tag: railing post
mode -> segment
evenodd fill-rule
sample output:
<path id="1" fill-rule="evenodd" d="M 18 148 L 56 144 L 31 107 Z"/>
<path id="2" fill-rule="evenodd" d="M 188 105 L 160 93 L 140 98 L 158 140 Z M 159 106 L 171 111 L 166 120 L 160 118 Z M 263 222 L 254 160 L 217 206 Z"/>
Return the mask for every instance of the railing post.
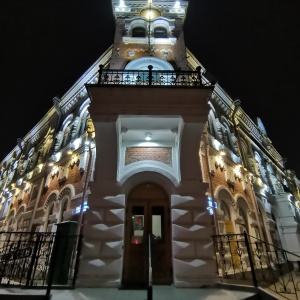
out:
<path id="1" fill-rule="evenodd" d="M 82 236 L 81 232 L 80 235 L 75 237 L 78 239 L 77 245 L 77 249 L 76 250 L 76 246 L 74 250 L 76 254 L 75 263 L 74 272 L 72 282 L 72 286 L 75 287 L 75 284 L 77 277 L 79 269 L 79 260 L 81 253 Z"/>
<path id="2" fill-rule="evenodd" d="M 149 72 L 149 85 L 152 85 L 152 74 L 153 66 L 151 65 L 148 66 Z"/>
<path id="3" fill-rule="evenodd" d="M 147 296 L 147 300 L 151 300 L 153 299 L 153 295 L 152 278 L 152 258 L 151 247 L 152 239 L 151 241 L 152 235 L 152 233 L 150 233 L 148 234 L 149 246 L 149 251 L 148 249 L 149 255 L 149 271 L 148 275 L 149 279 L 148 279 Z"/>
<path id="4" fill-rule="evenodd" d="M 198 76 L 198 78 L 200 86 L 202 86 L 203 85 L 202 80 L 202 73 L 201 72 L 202 68 L 199 66 L 197 66 L 196 69 Z"/>
<path id="5" fill-rule="evenodd" d="M 99 75 L 98 80 L 98 84 L 102 83 L 101 82 L 102 72 L 104 67 L 105 66 L 101 64 L 100 66 L 99 64 L 99 72 L 98 70 Z"/>
<path id="6" fill-rule="evenodd" d="M 7 239 L 5 242 L 5 252 L 4 250 L 1 254 L 1 258 L 5 257 L 5 261 L 0 266 L 0 283 L 2 283 L 2 278 L 5 277 L 6 266 L 11 255 L 11 253 L 8 249 L 9 245 L 11 245 L 11 241 L 10 239 L 11 237 L 11 233 L 9 233 L 8 241 Z"/>
<path id="7" fill-rule="evenodd" d="M 253 281 L 254 287 L 258 287 L 255 271 L 254 264 L 252 257 L 252 253 L 251 251 L 249 242 L 247 233 L 244 230 L 244 237 L 247 250 L 249 259 Z"/>
<path id="8" fill-rule="evenodd" d="M 50 299 L 50 294 L 52 286 L 54 274 L 54 272 L 56 265 L 56 260 L 58 253 L 58 246 L 60 243 L 61 237 L 61 233 L 59 229 L 56 233 L 56 236 L 53 243 L 53 248 L 52 253 L 51 264 L 49 267 L 48 283 L 47 288 L 46 295 L 46 299 Z"/>
<path id="9" fill-rule="evenodd" d="M 148 286 L 147 291 L 147 300 L 152 300 L 153 298 L 153 290 L 151 282 Z"/>
<path id="10" fill-rule="evenodd" d="M 37 237 L 35 242 L 34 244 L 34 248 L 32 252 L 32 255 L 28 270 L 27 275 L 26 283 L 26 287 L 30 287 L 28 286 L 32 285 L 31 278 L 33 270 L 33 268 L 35 264 L 37 257 L 38 249 L 40 244 L 41 238 L 41 234 L 38 233 L 36 237 Z"/>

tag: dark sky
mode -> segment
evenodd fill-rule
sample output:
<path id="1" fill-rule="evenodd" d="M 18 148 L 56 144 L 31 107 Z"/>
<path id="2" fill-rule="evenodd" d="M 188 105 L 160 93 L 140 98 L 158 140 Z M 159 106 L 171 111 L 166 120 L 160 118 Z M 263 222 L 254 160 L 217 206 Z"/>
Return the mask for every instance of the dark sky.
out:
<path id="1" fill-rule="evenodd" d="M 300 67 L 300 0 L 190 0 L 185 27 L 186 45 L 204 66 L 210 76 L 216 80 L 233 99 L 239 98 L 242 102 L 242 107 L 252 119 L 260 117 L 274 146 L 283 157 L 287 158 L 287 167 L 292 170 L 300 177 L 299 109 Z M 1 76 L 0 87 L 1 107 L 0 126 L 1 130 L 0 161 L 14 148 L 18 137 L 23 138 L 47 112 L 51 108 L 53 96 L 62 97 L 75 82 L 113 42 L 114 28 L 114 21 L 112 13 L 111 0 L 0 0 L 0 68 Z"/>

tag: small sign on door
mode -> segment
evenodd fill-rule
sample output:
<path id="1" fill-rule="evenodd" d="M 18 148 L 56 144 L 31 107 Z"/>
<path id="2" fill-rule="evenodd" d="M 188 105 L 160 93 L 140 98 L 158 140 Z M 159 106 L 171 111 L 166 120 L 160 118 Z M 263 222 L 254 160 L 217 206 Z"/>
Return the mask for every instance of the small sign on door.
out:
<path id="1" fill-rule="evenodd" d="M 144 216 L 142 215 L 135 215 L 133 221 L 133 226 L 134 230 L 143 230 L 144 226 Z"/>

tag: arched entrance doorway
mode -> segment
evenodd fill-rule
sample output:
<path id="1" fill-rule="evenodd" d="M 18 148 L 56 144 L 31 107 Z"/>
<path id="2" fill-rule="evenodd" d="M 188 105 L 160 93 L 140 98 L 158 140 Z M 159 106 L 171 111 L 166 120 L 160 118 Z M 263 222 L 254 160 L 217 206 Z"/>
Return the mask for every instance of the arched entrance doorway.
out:
<path id="1" fill-rule="evenodd" d="M 153 183 L 143 183 L 132 190 L 128 197 L 126 211 L 125 233 L 124 254 L 123 273 L 122 286 L 147 287 L 149 276 L 149 254 L 151 254 L 152 276 L 152 280 L 153 284 L 172 284 L 171 244 L 169 202 L 168 196 L 164 190 L 158 185 Z"/>

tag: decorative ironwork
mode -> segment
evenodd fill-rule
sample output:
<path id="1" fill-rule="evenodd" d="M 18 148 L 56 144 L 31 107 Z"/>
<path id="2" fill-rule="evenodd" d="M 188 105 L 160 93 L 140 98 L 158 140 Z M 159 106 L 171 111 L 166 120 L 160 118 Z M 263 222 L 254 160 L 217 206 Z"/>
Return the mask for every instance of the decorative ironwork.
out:
<path id="1" fill-rule="evenodd" d="M 214 243 L 217 261 L 218 275 L 225 280 L 233 281 L 233 283 L 242 282 L 249 285 L 260 286 L 281 296 L 287 299 L 300 299 L 300 279 L 299 266 L 300 256 L 296 255 L 249 235 L 245 232 L 241 234 L 235 234 L 217 235 L 213 236 Z"/>
<path id="2" fill-rule="evenodd" d="M 58 235 L 54 233 L 22 232 L 0 232 L 0 286 L 38 287 L 48 288 L 51 283 L 51 279 L 49 273 L 51 268 L 55 268 L 54 245 L 58 244 Z M 74 248 L 76 237 L 72 236 L 60 236 L 59 239 L 63 239 L 64 243 L 69 242 L 74 244 L 70 246 Z M 72 276 L 76 276 L 69 270 L 67 270 Z M 59 255 L 66 255 L 63 253 L 59 253 Z M 72 281 L 73 277 L 69 279 Z"/>
<path id="3" fill-rule="evenodd" d="M 149 65 L 147 70 L 120 70 L 104 69 L 102 64 L 100 65 L 98 81 L 98 85 L 133 85 L 156 86 L 171 86 L 194 87 L 210 87 L 214 86 L 214 83 L 208 81 L 203 75 L 200 67 L 197 67 L 196 71 L 175 71 L 157 70 L 153 70 L 153 66 Z"/>

